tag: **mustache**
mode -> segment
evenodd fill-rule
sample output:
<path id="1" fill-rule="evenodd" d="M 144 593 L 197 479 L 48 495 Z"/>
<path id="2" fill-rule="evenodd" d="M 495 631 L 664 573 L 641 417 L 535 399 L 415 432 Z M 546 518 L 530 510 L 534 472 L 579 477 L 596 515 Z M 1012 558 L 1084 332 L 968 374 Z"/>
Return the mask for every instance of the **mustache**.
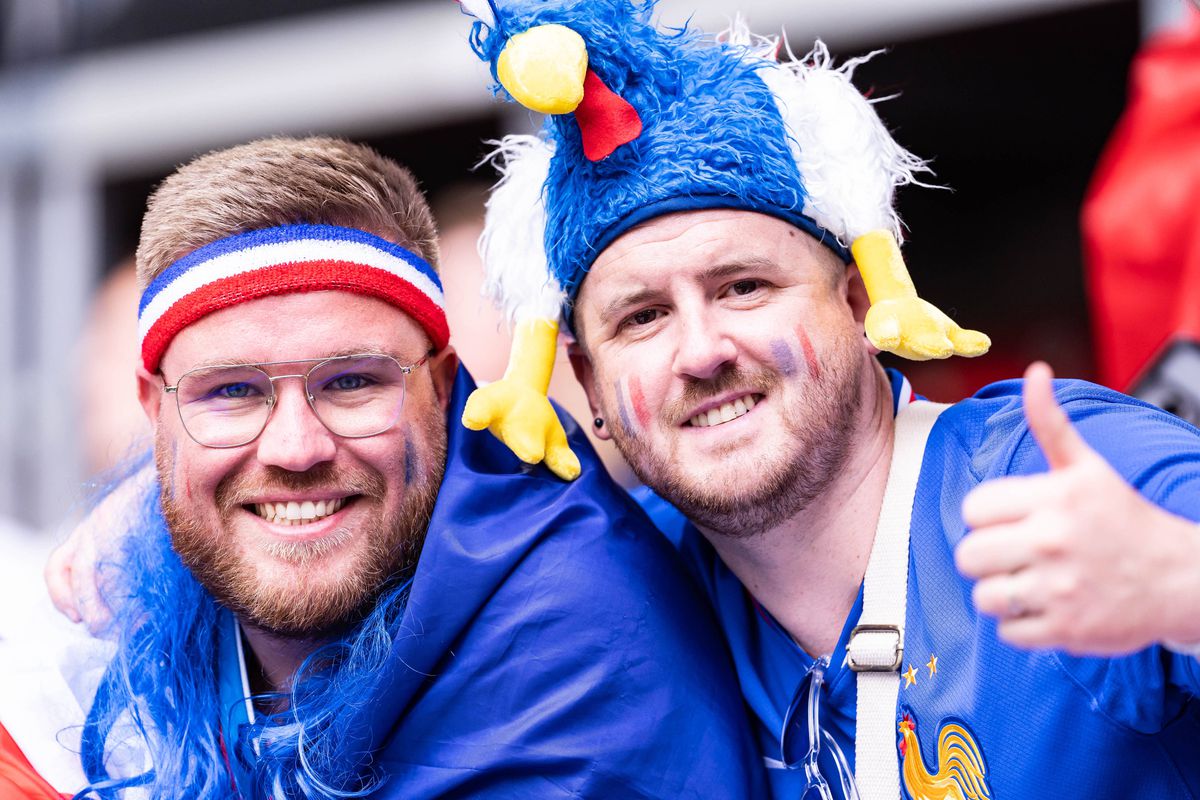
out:
<path id="1" fill-rule="evenodd" d="M 304 472 L 295 472 L 272 466 L 266 467 L 263 472 L 251 476 L 237 475 L 229 476 L 218 485 L 215 494 L 215 499 L 218 509 L 224 513 L 255 501 L 276 491 L 361 495 L 374 498 L 382 498 L 386 493 L 386 481 L 378 471 L 353 468 L 335 468 L 332 464 L 322 463 Z"/>
<path id="2" fill-rule="evenodd" d="M 714 398 L 727 393 L 735 389 L 757 394 L 766 394 L 778 384 L 778 378 L 768 370 L 748 370 L 730 367 L 710 378 L 704 379 L 692 379 L 686 384 L 678 397 L 664 404 L 661 416 L 672 425 L 678 425 L 690 419 L 697 407 Z"/>

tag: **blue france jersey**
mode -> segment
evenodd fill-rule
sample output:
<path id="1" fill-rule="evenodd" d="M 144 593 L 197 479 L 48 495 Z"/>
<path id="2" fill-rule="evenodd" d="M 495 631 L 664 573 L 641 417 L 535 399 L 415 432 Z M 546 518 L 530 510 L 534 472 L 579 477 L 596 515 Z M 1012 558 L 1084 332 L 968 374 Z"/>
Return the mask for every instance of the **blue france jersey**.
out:
<path id="1" fill-rule="evenodd" d="M 979 798 L 1076 797 L 1197 798 L 1200 790 L 1200 662 L 1155 646 L 1120 658 L 1089 658 L 1014 649 L 997 638 L 995 621 L 976 613 L 971 600 L 972 584 L 954 568 L 953 549 L 968 532 L 959 511 L 966 493 L 988 479 L 1046 471 L 1046 462 L 1025 422 L 1019 380 L 993 384 L 943 412 L 930 434 L 918 485 L 912 518 L 904 662 L 896 718 L 906 798 L 953 761 L 977 763 L 984 776 L 975 787 Z M 785 714 L 813 662 L 747 592 L 688 521 L 663 500 L 644 490 L 639 499 L 661 529 L 677 544 L 709 594 L 734 652 L 742 693 L 752 711 L 774 798 L 798 798 L 806 783 L 803 769 L 785 769 L 782 762 L 798 762 L 805 753 L 780 750 Z M 1056 381 L 1056 396 L 1082 436 L 1138 491 L 1167 510 L 1192 520 L 1200 520 L 1200 433 L 1177 418 L 1118 393 L 1079 381 Z M 856 697 L 855 674 L 844 666 L 846 640 L 861 611 L 861 591 L 831 658 L 821 695 L 820 720 L 853 765 Z M 826 746 L 820 767 L 838 796 L 837 768 Z M 892 373 L 894 395 L 901 400 L 903 379 Z M 905 714 L 913 732 L 899 733 Z M 1136 532 L 1131 532 L 1129 547 L 1137 547 Z"/>

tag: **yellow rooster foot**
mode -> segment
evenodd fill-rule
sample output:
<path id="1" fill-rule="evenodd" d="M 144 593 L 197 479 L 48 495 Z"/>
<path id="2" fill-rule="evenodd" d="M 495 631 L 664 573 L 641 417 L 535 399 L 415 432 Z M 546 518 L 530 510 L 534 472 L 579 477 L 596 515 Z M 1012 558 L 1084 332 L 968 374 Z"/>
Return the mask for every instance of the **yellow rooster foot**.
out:
<path id="1" fill-rule="evenodd" d="M 981 332 L 962 328 L 932 304 L 916 296 L 909 296 L 881 300 L 873 304 L 866 315 L 865 325 L 868 338 L 879 350 L 889 352 L 910 360 L 944 359 L 954 355 L 973 357 L 986 353 L 990 346 L 990 338 Z"/>
<path id="2" fill-rule="evenodd" d="M 912 360 L 944 359 L 952 355 L 973 357 L 984 354 L 990 346 L 990 338 L 980 332 L 961 328 L 940 310 L 918 296 L 895 237 L 890 231 L 880 229 L 868 232 L 855 239 L 851 248 L 872 305 L 865 318 L 866 335 L 876 348 Z"/>
<path id="3" fill-rule="evenodd" d="M 474 391 L 467 400 L 462 419 L 463 425 L 472 430 L 488 429 L 520 459 L 528 464 L 536 464 L 543 461 L 554 474 L 565 480 L 573 480 L 581 473 L 580 461 L 569 448 L 565 432 L 547 396 L 524 384 L 506 377 Z"/>

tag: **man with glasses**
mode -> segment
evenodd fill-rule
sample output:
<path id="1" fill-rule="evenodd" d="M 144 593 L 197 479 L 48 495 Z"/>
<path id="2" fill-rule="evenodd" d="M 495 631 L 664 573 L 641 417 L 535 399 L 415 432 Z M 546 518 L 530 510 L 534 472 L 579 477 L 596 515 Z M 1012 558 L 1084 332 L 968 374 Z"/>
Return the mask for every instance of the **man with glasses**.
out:
<path id="1" fill-rule="evenodd" d="M 500 144 L 501 180 L 489 205 L 484 256 L 503 304 L 548 329 L 565 323 L 577 338 L 568 352 L 593 407 L 597 432 L 612 439 L 653 493 L 642 498 L 655 521 L 681 548 L 706 587 L 729 639 L 775 797 L 941 800 L 1030 797 L 1196 797 L 1200 790 L 1200 664 L 1190 650 L 1200 631 L 1200 436 L 1179 419 L 1098 386 L 1052 380 L 1044 364 L 947 409 L 919 400 L 901 374 L 883 370 L 874 356 L 883 348 L 914 359 L 979 354 L 989 343 L 918 298 L 897 246 L 901 228 L 891 204 L 894 186 L 916 181 L 925 165 L 895 144 L 872 108 L 820 44 L 804 59 L 779 63 L 785 43 L 752 37 L 741 25 L 715 40 L 692 31 L 657 31 L 646 7 L 625 1 L 464 3 L 476 18 L 470 41 L 512 98 L 550 115 L 539 137 L 510 137 Z M 504 388 L 486 387 L 468 407 L 465 423 L 507 435 L 509 396 L 532 403 L 536 388 L 514 377 Z M 534 351 L 518 340 L 518 363 Z"/>
<path id="2" fill-rule="evenodd" d="M 100 567 L 114 615 L 106 633 L 117 645 L 82 728 L 82 758 L 91 791 L 170 797 L 742 797 L 757 794 L 751 747 L 727 654 L 677 557 L 603 470 L 574 425 L 569 438 L 589 472 L 574 485 L 524 466 L 490 436 L 447 427 L 474 387 L 448 343 L 432 217 L 408 171 L 366 148 L 330 138 L 265 140 L 200 157 L 170 176 L 150 198 L 137 256 L 141 284 L 139 397 L 154 426 L 156 481 L 120 538 L 120 554 Z"/>

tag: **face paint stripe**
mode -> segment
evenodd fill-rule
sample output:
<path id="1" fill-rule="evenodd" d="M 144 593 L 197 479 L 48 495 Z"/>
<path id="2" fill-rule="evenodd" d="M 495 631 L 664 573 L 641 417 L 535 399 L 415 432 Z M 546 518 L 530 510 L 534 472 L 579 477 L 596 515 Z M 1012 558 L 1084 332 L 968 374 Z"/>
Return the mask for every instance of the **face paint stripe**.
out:
<path id="1" fill-rule="evenodd" d="M 649 412 L 647 408 L 644 394 L 638 376 L 633 376 L 630 381 L 629 387 L 631 400 L 634 412 L 642 429 L 647 429 L 649 421 Z"/>
<path id="2" fill-rule="evenodd" d="M 809 373 L 812 379 L 819 379 L 821 374 L 820 366 L 818 362 L 811 342 L 803 325 L 796 327 L 796 334 L 801 346 Z"/>
<path id="3" fill-rule="evenodd" d="M 417 473 L 417 456 L 410 428 L 406 425 L 404 429 L 404 445 L 405 449 L 404 458 L 404 480 L 406 485 L 412 485 Z"/>
<path id="4" fill-rule="evenodd" d="M 785 339 L 773 339 L 770 344 L 772 355 L 781 373 L 786 377 L 791 377 L 795 375 L 797 366 L 795 356 L 791 347 Z"/>
<path id="5" fill-rule="evenodd" d="M 630 436 L 636 432 L 634 427 L 624 400 L 624 387 L 621 382 L 617 382 L 614 387 L 618 410 L 618 415 L 621 423 L 624 429 Z"/>

